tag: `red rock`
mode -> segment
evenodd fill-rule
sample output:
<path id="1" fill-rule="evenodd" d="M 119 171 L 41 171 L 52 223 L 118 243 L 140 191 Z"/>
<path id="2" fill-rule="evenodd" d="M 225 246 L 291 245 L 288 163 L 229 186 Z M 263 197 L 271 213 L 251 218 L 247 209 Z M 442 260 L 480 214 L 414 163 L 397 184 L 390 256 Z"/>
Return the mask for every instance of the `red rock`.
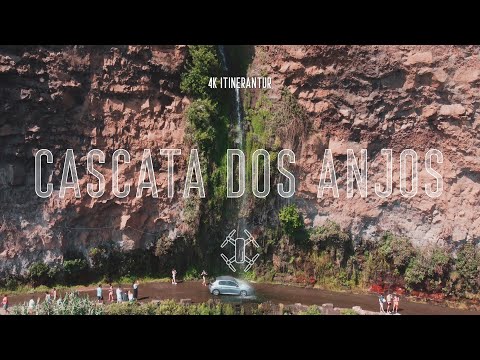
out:
<path id="1" fill-rule="evenodd" d="M 449 105 L 443 105 L 441 106 L 439 111 L 439 115 L 446 116 L 452 116 L 457 117 L 465 114 L 466 110 L 462 105 L 458 104 L 453 104 Z"/>
<path id="2" fill-rule="evenodd" d="M 433 59 L 432 52 L 428 51 L 426 52 L 416 52 L 411 55 L 408 57 L 406 62 L 405 63 L 406 65 L 427 64 L 427 65 L 432 63 Z"/>

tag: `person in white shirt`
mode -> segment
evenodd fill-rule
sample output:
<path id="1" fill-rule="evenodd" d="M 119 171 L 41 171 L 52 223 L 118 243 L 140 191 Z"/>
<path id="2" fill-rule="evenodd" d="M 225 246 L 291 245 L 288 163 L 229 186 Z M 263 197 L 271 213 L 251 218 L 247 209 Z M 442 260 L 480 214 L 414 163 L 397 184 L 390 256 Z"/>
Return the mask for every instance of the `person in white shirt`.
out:
<path id="1" fill-rule="evenodd" d="M 117 303 L 121 303 L 122 301 L 122 290 L 119 285 L 116 290 L 116 293 Z"/>
<path id="2" fill-rule="evenodd" d="M 30 300 L 29 299 L 28 308 L 30 314 L 33 314 L 34 308 L 35 310 L 35 305 L 36 305 L 35 301 L 32 296 Z"/>
<path id="3" fill-rule="evenodd" d="M 202 283 L 203 286 L 207 286 L 206 281 L 206 276 L 208 275 L 204 269 L 201 274 L 203 280 Z"/>
<path id="4" fill-rule="evenodd" d="M 139 284 L 138 280 L 136 280 L 133 285 L 133 296 L 134 300 L 137 300 L 138 298 L 138 288 Z"/>
<path id="5" fill-rule="evenodd" d="M 131 302 L 134 300 L 133 294 L 129 289 L 128 291 L 128 301 Z"/>
<path id="6" fill-rule="evenodd" d="M 176 275 L 177 271 L 174 269 L 172 269 L 172 284 L 177 285 L 176 279 Z"/>
<path id="7" fill-rule="evenodd" d="M 392 295 L 389 293 L 386 298 L 387 302 L 387 311 L 386 309 L 387 314 L 392 312 L 390 310 L 392 303 Z"/>

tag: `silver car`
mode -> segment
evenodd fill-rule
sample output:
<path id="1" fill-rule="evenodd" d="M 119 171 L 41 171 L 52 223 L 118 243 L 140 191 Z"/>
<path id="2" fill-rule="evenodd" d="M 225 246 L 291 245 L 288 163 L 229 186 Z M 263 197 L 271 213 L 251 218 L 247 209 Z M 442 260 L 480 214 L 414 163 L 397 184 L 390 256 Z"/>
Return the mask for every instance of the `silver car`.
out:
<path id="1" fill-rule="evenodd" d="M 243 281 L 234 278 L 230 276 L 221 276 L 216 278 L 214 282 L 209 284 L 210 293 L 216 296 L 221 295 L 232 295 L 249 296 L 253 294 L 253 288 L 247 283 Z"/>

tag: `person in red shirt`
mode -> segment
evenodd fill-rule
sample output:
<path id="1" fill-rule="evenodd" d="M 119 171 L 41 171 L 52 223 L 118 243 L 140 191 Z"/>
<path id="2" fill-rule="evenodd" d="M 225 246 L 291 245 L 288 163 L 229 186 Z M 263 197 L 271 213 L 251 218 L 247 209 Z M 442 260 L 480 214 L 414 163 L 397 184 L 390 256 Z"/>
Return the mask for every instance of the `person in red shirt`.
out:
<path id="1" fill-rule="evenodd" d="M 9 313 L 8 308 L 9 307 L 8 298 L 7 294 L 5 294 L 2 301 L 3 308 L 6 314 L 8 314 Z"/>

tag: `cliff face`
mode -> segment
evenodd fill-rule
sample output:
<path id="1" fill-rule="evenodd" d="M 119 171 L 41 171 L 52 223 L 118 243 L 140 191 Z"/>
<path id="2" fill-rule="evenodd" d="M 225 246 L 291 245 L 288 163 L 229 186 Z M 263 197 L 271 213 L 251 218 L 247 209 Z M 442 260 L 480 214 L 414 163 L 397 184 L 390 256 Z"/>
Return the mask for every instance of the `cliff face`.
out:
<path id="1" fill-rule="evenodd" d="M 189 102 L 179 91 L 180 76 L 187 54 L 186 47 L 180 46 L 29 46 L 0 47 L 0 271 L 21 273 L 34 261 L 60 261 L 68 249 L 84 250 L 106 241 L 114 241 L 124 249 L 146 248 L 165 233 L 172 239 L 190 230 L 184 224 L 184 201 L 179 195 L 184 182 L 186 162 L 189 150 L 184 144 L 184 111 Z M 374 238 L 387 229 L 405 235 L 418 245 L 475 239 L 480 236 L 480 224 L 475 211 L 479 204 L 480 182 L 479 139 L 480 111 L 480 48 L 451 46 L 255 46 L 249 75 L 273 77 L 273 88 L 265 93 L 273 102 L 281 101 L 283 88 L 287 88 L 305 109 L 307 122 L 300 141 L 295 145 L 287 135 L 283 139 L 283 147 L 295 147 L 297 187 L 295 200 L 304 213 L 307 225 L 320 225 L 328 218 L 350 230 L 355 238 Z M 358 158 L 361 147 L 369 150 L 368 198 L 361 198 L 356 189 L 354 199 L 346 199 L 346 148 L 355 149 Z M 410 199 L 402 197 L 399 190 L 399 153 L 408 147 L 418 152 L 419 181 L 417 195 Z M 100 168 L 107 181 L 105 196 L 97 200 L 86 195 L 86 182 L 96 180 L 86 174 L 86 155 L 92 147 L 104 150 L 107 163 Z M 34 153 L 41 148 L 52 150 L 55 163 L 44 170 L 56 189 L 51 199 L 40 199 L 34 192 Z M 151 148 L 160 199 L 147 196 L 137 199 L 135 193 L 143 150 Z M 77 200 L 70 189 L 65 199 L 59 199 L 58 193 L 65 153 L 68 148 L 74 149 L 83 198 Z M 121 166 L 121 184 L 129 182 L 132 187 L 129 198 L 117 199 L 111 193 L 111 155 L 119 147 L 130 151 L 132 162 Z M 439 198 L 430 198 L 424 193 L 425 184 L 434 182 L 424 167 L 425 152 L 433 147 L 443 152 L 444 162 L 433 167 L 443 175 L 444 192 Z M 335 199 L 329 190 L 318 200 L 317 191 L 325 148 L 332 149 L 340 191 L 339 198 Z M 382 148 L 393 148 L 393 194 L 384 200 L 374 194 L 374 183 L 385 183 Z M 166 191 L 167 159 L 159 154 L 160 148 L 181 148 L 183 154 L 175 159 L 175 197 L 168 200 Z"/>
<path id="2" fill-rule="evenodd" d="M 186 46 L 85 46 L 15 47 L 0 48 L 0 195 L 0 272 L 8 268 L 10 272 L 20 273 L 33 261 L 59 261 L 69 248 L 84 251 L 89 247 L 104 241 L 114 240 L 124 249 L 145 247 L 158 238 L 158 234 L 178 235 L 182 230 L 181 220 L 183 199 L 176 196 L 172 199 L 167 199 L 166 188 L 167 158 L 160 155 L 160 148 L 181 148 L 183 155 L 176 158 L 175 187 L 182 186 L 185 173 L 185 157 L 190 151 L 183 146 L 184 128 L 183 111 L 188 102 L 179 91 L 180 74 L 186 57 Z M 41 148 L 52 150 L 54 163 L 45 177 L 50 178 L 55 190 L 51 199 L 40 199 L 34 192 L 34 153 Z M 106 165 L 96 167 L 104 174 L 106 181 L 105 195 L 98 200 L 86 195 L 86 182 L 97 180 L 86 175 L 86 155 L 91 148 L 101 149 L 106 155 Z M 159 190 L 159 200 L 146 195 L 134 198 L 143 149 L 151 149 Z M 76 199 L 69 189 L 65 199 L 59 199 L 58 192 L 66 149 L 74 149 L 82 195 L 82 199 Z M 131 184 L 130 196 L 119 200 L 111 194 L 111 159 L 113 151 L 120 148 L 128 150 L 131 155 L 131 163 L 121 165 L 120 187 L 127 181 Z"/>
<path id="3" fill-rule="evenodd" d="M 479 140 L 480 109 L 480 48 L 452 46 L 257 46 L 250 71 L 252 75 L 268 74 L 273 77 L 274 89 L 266 95 L 275 101 L 281 97 L 281 88 L 286 87 L 306 109 L 309 123 L 297 155 L 297 184 L 296 201 L 302 209 L 309 224 L 321 224 L 328 218 L 351 230 L 355 238 L 372 238 L 387 230 L 406 235 L 416 244 L 422 246 L 432 243 L 479 239 L 480 223 L 476 210 L 479 204 L 480 181 Z M 354 149 L 358 160 L 361 147 L 369 150 L 368 198 L 361 198 L 357 189 L 352 199 L 346 199 L 346 148 Z M 418 153 L 419 182 L 417 195 L 410 199 L 402 197 L 399 190 L 399 161 L 401 150 L 412 148 Z M 330 190 L 322 198 L 316 199 L 325 147 L 332 150 L 340 189 L 339 198 L 335 199 Z M 434 179 L 425 172 L 425 152 L 432 148 L 440 149 L 444 157 L 443 164 L 433 164 L 443 176 L 444 193 L 438 198 L 429 198 L 424 191 L 426 182 L 434 184 Z M 374 194 L 374 182 L 385 184 L 385 169 L 380 152 L 382 148 L 393 148 L 393 194 L 384 200 Z"/>

